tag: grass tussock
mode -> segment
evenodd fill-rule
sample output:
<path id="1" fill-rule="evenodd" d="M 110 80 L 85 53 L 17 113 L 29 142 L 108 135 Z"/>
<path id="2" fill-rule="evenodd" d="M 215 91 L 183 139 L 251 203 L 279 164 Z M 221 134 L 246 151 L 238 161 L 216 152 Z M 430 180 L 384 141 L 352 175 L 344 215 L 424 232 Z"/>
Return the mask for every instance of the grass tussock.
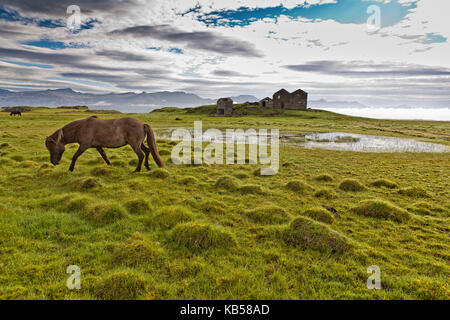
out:
<path id="1" fill-rule="evenodd" d="M 413 198 L 431 198 L 431 194 L 426 190 L 422 187 L 414 186 L 413 187 L 409 187 L 398 190 L 398 193 L 401 195 Z"/>
<path id="2" fill-rule="evenodd" d="M 237 190 L 239 185 L 235 178 L 230 176 L 222 176 L 216 180 L 215 186 L 218 188 L 226 190 L 233 191 Z"/>
<path id="3" fill-rule="evenodd" d="M 218 201 L 214 200 L 209 200 L 211 201 L 206 201 L 202 203 L 201 202 L 200 208 L 202 212 L 209 214 L 214 214 L 223 215 L 226 213 L 224 204 Z"/>
<path id="4" fill-rule="evenodd" d="M 21 167 L 24 168 L 32 168 L 38 166 L 38 163 L 33 161 L 28 160 L 21 162 Z"/>
<path id="5" fill-rule="evenodd" d="M 252 221 L 261 224 L 279 224 L 287 222 L 290 218 L 284 209 L 278 206 L 272 205 L 268 205 L 266 206 L 261 206 L 254 209 L 245 211 L 245 215 Z"/>
<path id="6" fill-rule="evenodd" d="M 327 210 L 321 207 L 314 207 L 306 209 L 303 213 L 303 215 L 311 218 L 314 220 L 328 224 L 331 224 L 335 222 L 335 219 L 333 215 Z"/>
<path id="7" fill-rule="evenodd" d="M 208 224 L 192 222 L 180 224 L 173 228 L 170 238 L 175 243 L 180 246 L 183 246 L 190 249 L 228 248 L 236 245 L 236 241 L 230 232 L 227 231 L 222 228 Z"/>
<path id="8" fill-rule="evenodd" d="M 106 167 L 98 166 L 92 169 L 90 173 L 94 176 L 108 176 L 112 175 L 113 171 L 112 169 Z"/>
<path id="9" fill-rule="evenodd" d="M 407 211 L 396 206 L 389 202 L 381 200 L 364 200 L 357 206 L 352 210 L 357 214 L 370 217 L 382 219 L 388 219 L 399 222 L 406 220 L 410 217 Z"/>
<path id="10" fill-rule="evenodd" d="M 53 164 L 49 163 L 45 163 L 41 165 L 40 168 L 41 169 L 43 170 L 48 169 L 53 169 L 56 167 Z"/>
<path id="11" fill-rule="evenodd" d="M 84 196 L 76 196 L 78 197 L 68 199 L 65 201 L 65 207 L 66 211 L 73 212 L 82 212 L 87 210 L 88 206 L 92 203 L 92 199 L 89 198 Z"/>
<path id="12" fill-rule="evenodd" d="M 183 178 L 180 181 L 181 184 L 186 185 L 194 185 L 198 184 L 198 179 L 193 176 L 187 176 Z"/>
<path id="13" fill-rule="evenodd" d="M 149 213 L 151 213 L 153 210 L 151 205 L 150 202 L 144 199 L 134 199 L 128 201 L 124 203 L 124 206 L 130 214 L 135 215 L 135 214 L 139 215 L 143 215 Z"/>
<path id="14" fill-rule="evenodd" d="M 10 159 L 15 161 L 17 162 L 21 162 L 25 160 L 24 156 L 22 155 L 12 155 L 10 158 Z"/>
<path id="15" fill-rule="evenodd" d="M 383 187 L 391 189 L 399 188 L 398 187 L 397 183 L 394 182 L 387 179 L 378 179 L 374 181 L 369 184 L 375 187 Z"/>
<path id="16" fill-rule="evenodd" d="M 124 218 L 127 216 L 127 212 L 123 207 L 116 203 L 101 203 L 94 206 L 87 212 L 86 217 L 90 220 L 94 222 L 101 223 L 112 223 L 119 220 Z"/>
<path id="17" fill-rule="evenodd" d="M 151 170 L 149 174 L 150 177 L 160 179 L 165 179 L 169 177 L 169 172 L 165 169 L 157 168 L 152 170 Z"/>
<path id="18" fill-rule="evenodd" d="M 299 193 L 303 193 L 301 194 L 307 193 L 312 190 L 314 188 L 305 182 L 300 180 L 291 180 L 293 181 L 289 181 L 286 185 L 286 188 L 290 190 Z"/>
<path id="19" fill-rule="evenodd" d="M 158 244 L 145 238 L 138 231 L 128 239 L 124 245 L 122 245 L 115 250 L 113 256 L 113 261 L 123 264 L 130 267 L 134 267 L 148 264 L 152 266 L 156 265 L 161 266 L 164 264 L 167 258 L 164 249 Z"/>
<path id="20" fill-rule="evenodd" d="M 98 282 L 95 287 L 94 292 L 98 298 L 106 300 L 126 300 L 135 299 L 142 295 L 146 292 L 147 286 L 147 282 L 143 276 L 134 272 L 128 271 L 120 271 L 111 274 L 100 280 Z"/>
<path id="21" fill-rule="evenodd" d="M 319 175 L 314 177 L 314 180 L 320 182 L 329 182 L 333 181 L 333 177 L 331 175 L 327 174 L 321 174 Z"/>
<path id="22" fill-rule="evenodd" d="M 340 189 L 345 191 L 356 192 L 362 191 L 366 190 L 366 187 L 357 180 L 355 179 L 345 179 L 340 183 L 339 188 Z"/>
<path id="23" fill-rule="evenodd" d="M 315 197 L 320 198 L 328 199 L 328 200 L 337 198 L 337 197 L 336 193 L 332 190 L 328 188 L 320 188 L 320 189 L 316 191 L 314 195 Z"/>
<path id="24" fill-rule="evenodd" d="M 239 193 L 242 194 L 246 195 L 249 194 L 254 194 L 256 195 L 265 193 L 264 189 L 259 185 L 251 184 L 247 184 L 249 185 L 244 185 L 238 188 Z"/>
<path id="25" fill-rule="evenodd" d="M 168 228 L 172 228 L 179 223 L 187 222 L 193 220 L 194 216 L 191 211 L 187 208 L 182 206 L 169 206 L 160 208 L 156 214 L 152 219 L 152 223 L 162 227 Z"/>
<path id="26" fill-rule="evenodd" d="M 326 253 L 333 253 L 342 254 L 351 250 L 353 246 L 350 240 L 340 233 L 330 228 L 328 225 L 318 222 L 306 217 L 298 217 L 290 223 L 291 224 L 282 231 L 282 235 L 283 239 L 288 245 L 300 248 L 304 250 L 309 249 Z"/>

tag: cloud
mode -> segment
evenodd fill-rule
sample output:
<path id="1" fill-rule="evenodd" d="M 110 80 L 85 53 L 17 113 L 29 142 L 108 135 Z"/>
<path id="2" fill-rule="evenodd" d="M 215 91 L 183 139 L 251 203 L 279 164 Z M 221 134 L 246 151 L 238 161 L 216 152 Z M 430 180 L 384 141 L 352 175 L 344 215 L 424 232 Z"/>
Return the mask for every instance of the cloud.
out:
<path id="1" fill-rule="evenodd" d="M 304 72 L 310 73 L 310 72 L 328 75 L 359 77 L 384 77 L 388 76 L 393 78 L 400 77 L 433 76 L 450 76 L 450 70 L 448 69 L 411 65 L 403 64 L 403 65 L 388 63 L 383 64 L 360 61 L 341 62 L 337 61 L 314 61 L 297 65 L 286 65 L 285 68 L 293 71 Z"/>
<path id="2" fill-rule="evenodd" d="M 66 11 L 69 6 L 75 4 L 79 6 L 83 12 L 87 13 L 102 12 L 118 12 L 139 4 L 139 1 L 133 0 L 79 0 L 75 1 L 69 0 L 41 0 L 37 1 L 33 0 L 2 0 L 2 5 L 13 8 L 21 12 L 33 15 L 36 14 L 43 16 L 59 16 L 65 19 L 66 15 Z"/>
<path id="3" fill-rule="evenodd" d="M 227 55 L 232 55 L 248 57 L 262 57 L 262 54 L 255 49 L 254 45 L 248 42 L 224 36 L 220 34 L 209 31 L 200 31 L 188 32 L 180 30 L 168 25 L 141 25 L 112 31 L 108 34 L 115 36 L 130 36 L 144 38 L 152 38 L 173 43 L 180 43 L 186 45 L 186 47 L 195 50 L 202 50 Z"/>
<path id="4" fill-rule="evenodd" d="M 248 76 L 235 71 L 225 70 L 214 70 L 212 73 L 213 75 L 223 77 L 245 77 Z"/>
<path id="5" fill-rule="evenodd" d="M 103 50 L 95 52 L 97 53 L 95 54 L 99 56 L 104 56 L 109 58 L 113 60 L 126 61 L 152 61 L 153 59 L 149 56 L 147 56 L 135 54 L 128 52 L 112 50 Z"/>

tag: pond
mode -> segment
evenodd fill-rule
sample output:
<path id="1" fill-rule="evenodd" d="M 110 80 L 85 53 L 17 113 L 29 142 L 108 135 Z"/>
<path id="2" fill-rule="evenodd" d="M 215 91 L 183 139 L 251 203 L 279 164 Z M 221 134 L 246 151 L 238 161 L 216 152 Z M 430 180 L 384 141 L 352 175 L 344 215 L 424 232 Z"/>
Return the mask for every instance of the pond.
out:
<path id="1" fill-rule="evenodd" d="M 402 152 L 412 152 L 416 153 L 423 152 L 435 153 L 450 152 L 450 147 L 440 144 L 423 142 L 412 139 L 360 134 L 337 132 L 330 132 L 328 133 L 312 133 L 302 134 L 298 133 L 280 134 L 280 144 L 285 145 L 291 145 L 310 149 L 317 148 L 332 150 L 363 152 L 385 153 Z M 202 139 L 205 143 L 215 140 L 225 142 L 225 134 L 204 132 L 202 137 L 196 137 L 192 139 L 193 141 Z M 176 129 L 185 129 L 189 131 L 192 137 L 193 130 L 189 128 L 170 128 L 157 130 L 156 134 L 157 138 L 165 139 L 181 140 L 181 138 L 172 139 L 172 132 Z M 258 135 L 244 135 L 246 136 L 233 135 L 231 140 L 235 143 L 240 144 L 256 143 Z M 270 135 L 267 143 L 270 143 Z"/>

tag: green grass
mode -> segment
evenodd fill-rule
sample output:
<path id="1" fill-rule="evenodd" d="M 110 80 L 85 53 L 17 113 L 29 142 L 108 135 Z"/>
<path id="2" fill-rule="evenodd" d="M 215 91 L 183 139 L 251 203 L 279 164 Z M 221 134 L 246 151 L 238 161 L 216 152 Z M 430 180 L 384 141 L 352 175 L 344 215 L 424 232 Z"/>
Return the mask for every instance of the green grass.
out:
<path id="1" fill-rule="evenodd" d="M 280 145 L 280 171 L 274 176 L 260 176 L 261 164 L 205 165 L 175 165 L 170 160 L 170 152 L 176 141 L 157 139 L 167 169 L 159 169 L 151 159 L 152 170 L 133 173 L 138 159 L 130 147 L 105 150 L 113 165 L 108 167 L 95 149 L 87 151 L 79 158 L 74 172 L 67 171 L 76 146 L 67 146 L 60 165 L 52 166 L 44 142 L 46 137 L 68 122 L 91 115 L 82 110 L 37 108 L 13 120 L 6 112 L 0 114 L 0 299 L 357 299 L 448 299 L 450 292 L 448 279 L 450 275 L 449 182 L 450 154 L 400 153 L 383 154 L 309 149 Z M 238 105 L 239 113 L 248 113 L 245 117 L 215 117 L 208 114 L 215 108 L 206 106 L 183 111 L 177 108 L 146 114 L 128 114 L 152 125 L 156 132 L 176 126 L 193 127 L 193 120 L 203 120 L 203 128 L 278 128 L 282 133 L 345 132 L 411 138 L 450 145 L 450 122 L 372 120 L 343 116 L 327 112 L 286 111 L 258 116 L 256 109 Z M 381 267 L 382 290 L 367 290 L 367 270 L 371 264 Z M 68 265 L 78 265 L 82 273 L 80 290 L 67 290 Z M 104 112 L 100 118 L 117 118 L 125 115 Z M 323 206 L 335 208 L 339 214 L 330 213 Z"/>

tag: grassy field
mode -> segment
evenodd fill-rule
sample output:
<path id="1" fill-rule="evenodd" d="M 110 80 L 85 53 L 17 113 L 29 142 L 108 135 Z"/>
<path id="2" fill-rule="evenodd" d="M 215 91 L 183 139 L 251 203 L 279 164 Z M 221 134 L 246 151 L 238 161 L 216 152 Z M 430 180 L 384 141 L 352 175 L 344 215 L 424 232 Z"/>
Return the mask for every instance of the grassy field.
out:
<path id="1" fill-rule="evenodd" d="M 44 144 L 45 137 L 69 122 L 92 115 L 81 110 L 39 108 L 15 118 L 4 112 L 0 114 L 0 299 L 450 299 L 450 251 L 450 174 L 450 153 L 363 153 L 282 146 L 280 150 L 280 171 L 276 175 L 263 177 L 254 173 L 262 165 L 175 165 L 169 160 L 174 141 L 158 140 L 158 147 L 168 169 L 158 169 L 152 160 L 152 170 L 133 173 L 137 159 L 130 147 L 105 150 L 113 165 L 108 167 L 95 150 L 89 150 L 79 158 L 74 172 L 70 173 L 67 166 L 78 145 L 67 146 L 61 164 L 53 168 Z M 410 138 L 450 145 L 450 122 L 372 120 L 343 116 L 327 112 L 299 111 L 259 115 L 252 109 L 238 108 L 246 116 L 227 118 L 209 116 L 210 107 L 189 110 L 165 109 L 161 112 L 130 115 L 152 125 L 155 130 L 178 126 L 193 127 L 193 120 L 203 120 L 203 128 L 278 128 L 283 132 L 325 132 L 338 131 Z M 68 265 L 78 265 L 81 270 L 81 290 L 69 290 L 66 285 Z M 382 290 L 367 290 L 367 267 L 377 265 L 381 270 Z M 125 115 L 104 113 L 97 116 L 104 118 L 117 118 Z M 322 205 L 335 208 L 338 214 L 325 210 Z"/>

